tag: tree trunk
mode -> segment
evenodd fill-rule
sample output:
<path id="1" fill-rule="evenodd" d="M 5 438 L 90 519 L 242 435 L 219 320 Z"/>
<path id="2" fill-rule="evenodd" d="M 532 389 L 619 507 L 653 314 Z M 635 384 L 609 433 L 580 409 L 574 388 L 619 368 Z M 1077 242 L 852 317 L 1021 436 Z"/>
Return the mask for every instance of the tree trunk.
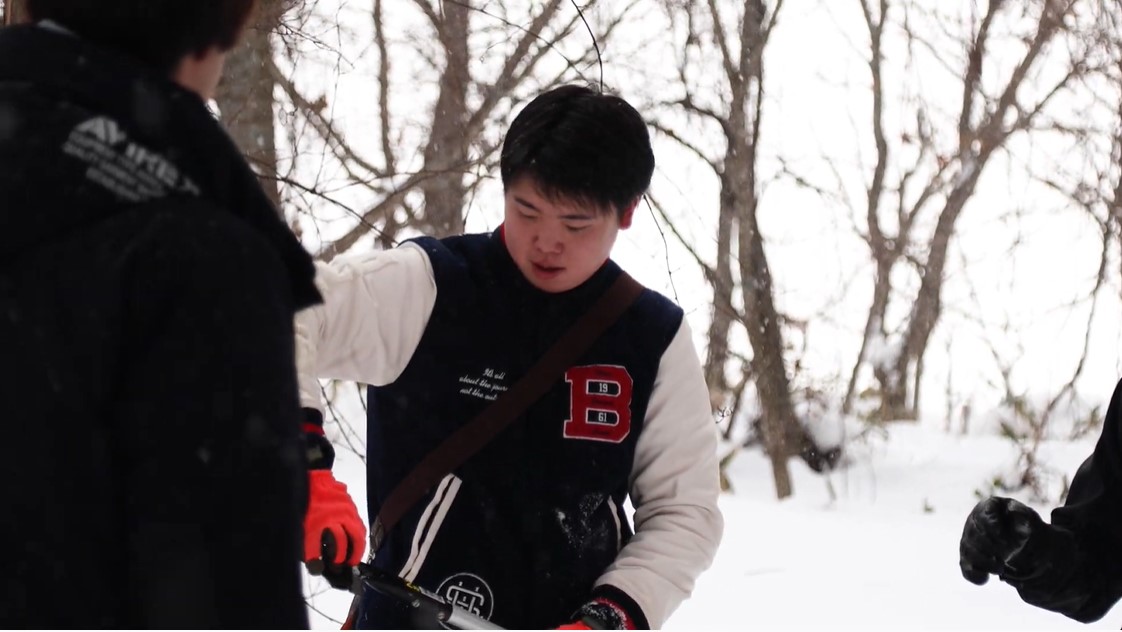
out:
<path id="1" fill-rule="evenodd" d="M 1113 206 L 1112 218 L 1115 224 L 1115 234 L 1120 236 L 1117 242 L 1119 249 L 1119 272 L 1122 273 L 1122 207 L 1117 202 Z M 1116 196 L 1122 193 L 1121 191 L 1116 190 Z M 1117 201 L 1120 198 L 1116 197 Z"/>
<path id="2" fill-rule="evenodd" d="M 1113 221 L 1115 228 L 1115 233 L 1118 237 L 1119 255 L 1122 255 L 1122 175 L 1120 175 L 1114 186 L 1108 205 L 1110 217 L 1109 221 Z M 1122 163 L 1122 101 L 1119 102 L 1116 112 L 1117 117 L 1114 144 L 1115 157 Z M 1116 76 L 1122 76 L 1122 59 L 1115 65 Z M 1119 53 L 1122 53 L 1122 40 L 1116 43 Z M 1119 256 L 1119 272 L 1122 272 L 1122 256 Z M 1121 80 L 1118 87 L 1122 87 Z"/>
<path id="3" fill-rule="evenodd" d="M 869 345 L 872 340 L 877 337 L 883 339 L 885 334 L 884 323 L 891 290 L 891 272 L 893 259 L 888 256 L 881 256 L 877 254 L 877 272 L 874 281 L 873 301 L 870 306 L 862 340 L 857 359 L 852 371 L 843 403 L 842 412 L 846 415 L 851 414 L 855 402 L 857 382 L 862 368 L 868 359 Z"/>
<path id="4" fill-rule="evenodd" d="M 772 464 L 778 499 L 790 496 L 793 492 L 787 461 L 792 456 L 800 456 L 814 471 L 823 472 L 835 466 L 842 453 L 841 446 L 823 451 L 811 438 L 795 414 L 784 357 L 784 343 L 779 314 L 775 304 L 773 283 L 756 214 L 758 200 L 754 194 L 740 194 L 755 191 L 754 174 L 745 168 L 739 157 L 746 152 L 743 146 L 726 157 L 726 164 L 734 170 L 722 180 L 721 203 L 735 205 L 738 224 L 738 252 L 744 309 L 744 323 L 753 353 L 752 367 L 762 410 L 762 439 Z"/>
<path id="5" fill-rule="evenodd" d="M 888 166 L 891 158 L 884 121 L 883 34 L 889 8 L 887 0 L 881 0 L 879 10 L 875 10 L 870 0 L 860 0 L 870 38 L 870 52 L 869 67 L 872 84 L 872 126 L 877 160 L 872 179 L 867 187 L 866 210 L 868 241 L 876 266 L 873 297 L 869 310 L 860 349 L 849 380 L 843 402 L 842 413 L 847 416 L 852 412 L 858 379 L 868 359 L 869 346 L 874 338 L 883 339 L 886 332 L 884 323 L 892 287 L 891 272 L 901 252 L 890 245 L 881 228 L 880 215 L 883 199 Z"/>
<path id="6" fill-rule="evenodd" d="M 954 227 L 966 204 L 973 195 L 985 164 L 992 153 L 985 150 L 981 155 L 973 156 L 965 160 L 962 169 L 966 171 L 958 185 L 949 193 L 936 225 L 927 260 L 923 268 L 919 291 L 908 319 L 903 343 L 889 369 L 876 373 L 882 392 L 882 420 L 915 420 L 918 412 L 914 404 L 918 399 L 918 391 L 908 398 L 908 385 L 913 382 L 918 389 L 917 373 L 921 368 L 930 337 L 941 315 L 941 293 L 950 241 L 954 234 Z"/>
<path id="7" fill-rule="evenodd" d="M 280 195 L 277 173 L 278 161 L 275 134 L 275 81 L 271 73 L 269 61 L 274 53 L 270 34 L 279 26 L 287 0 L 261 0 L 255 22 L 248 28 L 240 43 L 227 59 L 225 73 L 216 97 L 224 124 L 233 139 L 255 170 L 268 197 L 279 209 Z"/>
<path id="8" fill-rule="evenodd" d="M 8 25 L 22 23 L 28 19 L 25 6 L 25 0 L 0 0 L 0 4 L 3 8 L 3 24 Z"/>
<path id="9" fill-rule="evenodd" d="M 881 421 L 906 420 L 916 420 L 917 414 L 909 405 L 907 386 L 909 382 L 908 376 L 910 375 L 909 364 L 910 359 L 906 353 L 898 353 L 891 362 L 874 367 L 874 374 L 880 386 L 881 407 L 878 416 Z"/>
<path id="10" fill-rule="evenodd" d="M 763 248 L 763 239 L 758 228 L 754 208 L 746 208 L 739 218 L 739 239 L 740 263 L 745 309 L 745 322 L 753 352 L 757 389 L 763 411 L 763 434 L 764 444 L 772 464 L 777 496 L 780 500 L 793 494 L 793 489 L 787 461 L 791 453 L 790 429 L 798 427 L 790 397 L 790 388 L 783 357 L 783 342 L 773 298 L 773 291 L 770 271 Z"/>
<path id="11" fill-rule="evenodd" d="M 705 365 L 705 378 L 709 389 L 711 408 L 716 411 L 728 406 L 729 387 L 726 376 L 729 348 L 728 340 L 735 314 L 732 308 L 733 281 L 731 261 L 731 252 L 734 217 L 736 212 L 733 204 L 723 202 L 723 198 L 719 211 L 716 264 L 711 282 L 713 290 L 713 300 L 710 325 L 707 333 L 708 347 Z"/>
<path id="12" fill-rule="evenodd" d="M 470 80 L 468 42 L 470 27 L 471 2 L 442 3 L 442 19 L 436 26 L 445 56 L 445 67 L 440 79 L 439 95 L 433 113 L 431 132 L 424 154 L 424 170 L 426 177 L 421 186 L 425 201 L 424 222 L 423 231 L 437 238 L 462 233 L 464 228 L 464 209 L 467 195 L 464 174 L 468 164 L 469 139 L 464 132 L 469 116 L 467 109 L 467 93 Z"/>
<path id="13" fill-rule="evenodd" d="M 725 158 L 725 171 L 721 174 L 720 213 L 736 219 L 739 267 L 744 308 L 743 323 L 747 331 L 753 354 L 753 373 L 762 410 L 761 433 L 764 447 L 771 461 L 777 498 L 782 499 L 793 495 L 793 488 L 788 463 L 792 446 L 800 444 L 792 435 L 792 429 L 799 429 L 791 401 L 789 382 L 783 357 L 783 341 L 773 297 L 773 284 L 756 215 L 758 202 L 756 195 L 753 146 L 747 135 L 728 138 L 729 148 Z M 741 93 L 734 93 L 733 125 L 731 129 L 747 130 L 739 114 L 744 110 L 735 106 Z"/>

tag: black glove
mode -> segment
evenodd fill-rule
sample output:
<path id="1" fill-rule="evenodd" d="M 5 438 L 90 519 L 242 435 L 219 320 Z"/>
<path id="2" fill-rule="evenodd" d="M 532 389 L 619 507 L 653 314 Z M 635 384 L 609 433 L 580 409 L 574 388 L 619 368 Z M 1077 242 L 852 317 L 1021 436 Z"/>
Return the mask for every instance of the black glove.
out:
<path id="1" fill-rule="evenodd" d="M 335 538 L 329 530 L 322 533 L 322 554 L 319 558 L 306 562 L 309 573 L 314 576 L 321 576 L 335 589 L 350 591 L 358 594 L 357 590 L 361 587 L 361 580 L 357 575 L 355 567 L 344 564 L 336 564 L 329 561 L 336 558 L 337 544 Z"/>
<path id="2" fill-rule="evenodd" d="M 583 605 L 572 615 L 572 623 L 555 628 L 563 630 L 622 630 L 651 629 L 639 605 L 626 593 L 610 585 L 602 585 L 595 588 L 590 600 Z"/>
<path id="3" fill-rule="evenodd" d="M 1045 523 L 1036 511 L 1013 499 L 997 497 L 990 497 L 978 503 L 967 518 L 960 544 L 960 568 L 965 579 L 977 585 L 985 584 L 991 574 L 1014 583 L 1037 576 L 1050 568 L 1056 556 L 1065 554 L 1064 533 Z"/>

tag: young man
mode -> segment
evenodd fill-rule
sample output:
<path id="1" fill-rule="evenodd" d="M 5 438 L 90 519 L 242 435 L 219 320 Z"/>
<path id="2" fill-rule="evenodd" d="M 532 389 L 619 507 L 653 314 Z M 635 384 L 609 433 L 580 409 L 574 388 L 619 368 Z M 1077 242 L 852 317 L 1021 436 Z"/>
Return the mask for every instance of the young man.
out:
<path id="1" fill-rule="evenodd" d="M 267 200 L 254 175 L 205 106 L 219 79 L 226 52 L 234 45 L 253 8 L 253 0 L 26 0 L 34 24 L 0 29 L 0 357 L 5 365 L 0 385 L 8 427 L 0 468 L 0 543 L 0 628 L 306 628 L 300 576 L 301 521 L 307 494 L 292 340 L 294 311 L 319 301 L 311 260 Z"/>
<path id="2" fill-rule="evenodd" d="M 697 576 L 712 562 L 722 531 L 715 429 L 700 365 L 682 309 L 648 289 L 533 405 L 475 456 L 447 476 L 392 529 L 374 555 L 373 563 L 504 627 L 526 629 L 558 627 L 658 628 L 691 592 Z M 646 127 L 639 114 L 622 99 L 567 85 L 538 96 L 516 117 L 505 139 L 500 165 L 505 192 L 505 222 L 494 234 L 415 240 L 393 250 L 339 260 L 317 271 L 326 306 L 305 312 L 297 321 L 297 356 L 304 405 L 320 406 L 316 375 L 369 383 L 368 501 L 371 520 L 390 493 L 421 459 L 519 380 L 622 272 L 609 256 L 619 230 L 628 228 L 653 172 L 654 160 Z M 360 598 L 357 628 L 405 628 L 436 623 L 411 620 L 401 604 L 368 589 Z M 636 512 L 633 535 L 623 508 L 628 494 Z"/>
<path id="3" fill-rule="evenodd" d="M 960 544 L 960 567 L 965 578 L 975 584 L 984 584 L 992 573 L 1016 588 L 1024 601 L 1083 622 L 1101 619 L 1122 596 L 1122 385 L 1121 381 L 1115 391 L 1104 421 L 1103 432 L 1093 453 L 1076 472 L 1065 505 L 1052 511 L 1052 524 L 1046 524 L 1034 510 L 1013 499 L 992 497 L 979 503 L 967 519 Z"/>

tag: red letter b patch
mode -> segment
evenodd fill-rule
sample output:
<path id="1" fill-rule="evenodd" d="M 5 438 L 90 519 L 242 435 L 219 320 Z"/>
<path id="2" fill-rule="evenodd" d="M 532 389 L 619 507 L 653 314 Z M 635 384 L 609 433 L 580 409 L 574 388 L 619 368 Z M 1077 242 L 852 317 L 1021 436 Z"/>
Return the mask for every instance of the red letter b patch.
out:
<path id="1" fill-rule="evenodd" d="M 629 435 L 631 423 L 631 404 L 633 381 L 624 367 L 609 365 L 592 365 L 594 366 L 573 367 L 566 372 L 566 380 L 571 386 L 571 409 L 569 419 L 564 422 L 563 437 L 571 439 L 581 439 L 615 443 L 620 443 Z"/>

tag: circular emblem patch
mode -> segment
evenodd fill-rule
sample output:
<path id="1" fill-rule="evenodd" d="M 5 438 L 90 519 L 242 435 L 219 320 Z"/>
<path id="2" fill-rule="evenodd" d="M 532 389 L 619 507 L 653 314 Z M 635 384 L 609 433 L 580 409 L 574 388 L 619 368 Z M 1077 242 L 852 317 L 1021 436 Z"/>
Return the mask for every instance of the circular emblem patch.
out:
<path id="1" fill-rule="evenodd" d="M 436 592 L 449 603 L 484 619 L 490 619 L 493 610 L 494 600 L 493 593 L 488 584 L 479 576 L 469 573 L 458 573 L 444 580 Z"/>

